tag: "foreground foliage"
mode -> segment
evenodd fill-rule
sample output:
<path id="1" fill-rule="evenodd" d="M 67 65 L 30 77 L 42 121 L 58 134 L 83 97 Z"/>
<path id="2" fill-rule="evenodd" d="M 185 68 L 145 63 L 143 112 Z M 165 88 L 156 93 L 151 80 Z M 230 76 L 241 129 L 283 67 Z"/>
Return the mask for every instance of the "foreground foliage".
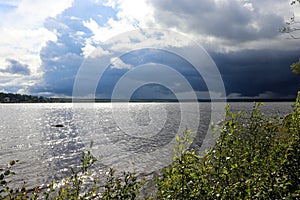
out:
<path id="1" fill-rule="evenodd" d="M 193 150 L 185 150 L 188 145 L 192 142 L 191 137 L 192 132 L 186 130 L 182 138 L 176 136 L 177 144 L 175 145 L 174 162 L 169 166 L 165 167 L 155 179 L 156 194 L 150 197 L 143 197 L 138 195 L 145 182 L 139 179 L 135 173 L 125 173 L 121 175 L 116 175 L 114 170 L 110 170 L 104 183 L 94 179 L 89 170 L 96 160 L 90 151 L 82 152 L 81 169 L 77 172 L 71 168 L 72 175 L 59 183 L 53 182 L 45 188 L 39 188 L 27 189 L 25 184 L 19 188 L 11 187 L 9 181 L 14 174 L 12 167 L 19 161 L 11 161 L 7 168 L 0 171 L 0 199 L 128 199 L 146 198 L 151 199 L 300 199 L 300 103 L 300 93 L 294 105 L 293 112 L 282 119 L 278 117 L 265 117 L 260 111 L 261 104 L 256 104 L 250 116 L 242 112 L 234 113 L 230 112 L 228 107 L 226 111 L 226 117 L 220 127 L 215 129 L 220 132 L 220 136 L 214 148 L 209 150 L 205 156 L 201 157 Z M 89 184 L 85 183 L 88 178 Z"/>
<path id="2" fill-rule="evenodd" d="M 136 173 L 124 172 L 122 176 L 116 175 L 114 170 L 110 169 L 107 173 L 107 176 L 104 185 L 99 182 L 98 179 L 94 179 L 89 169 L 98 160 L 88 151 L 86 152 L 82 152 L 81 167 L 77 173 L 72 167 L 71 170 L 71 176 L 68 177 L 59 182 L 53 182 L 45 187 L 42 188 L 38 187 L 31 189 L 26 188 L 25 182 L 21 188 L 11 188 L 8 180 L 11 175 L 15 175 L 15 173 L 11 171 L 12 166 L 19 161 L 11 161 L 6 170 L 2 169 L 3 172 L 0 176 L 0 199 L 12 200 L 13 199 L 29 199 L 33 200 L 38 199 L 68 200 L 70 199 L 74 200 L 83 199 L 103 199 L 107 200 L 112 199 L 135 199 L 138 194 L 140 189 L 144 183 L 144 181 L 138 180 L 135 174 Z"/>
<path id="3" fill-rule="evenodd" d="M 209 150 L 204 158 L 199 157 L 194 151 L 185 151 L 182 156 L 176 158 L 173 164 L 163 169 L 161 176 L 157 177 L 156 181 L 158 190 L 157 195 L 157 199 L 300 199 L 300 101 L 298 96 L 293 112 L 282 120 L 277 117 L 265 117 L 260 111 L 261 104 L 256 104 L 249 119 L 244 113 L 231 113 L 227 107 L 226 117 L 220 130 L 220 136 L 214 149 Z"/>

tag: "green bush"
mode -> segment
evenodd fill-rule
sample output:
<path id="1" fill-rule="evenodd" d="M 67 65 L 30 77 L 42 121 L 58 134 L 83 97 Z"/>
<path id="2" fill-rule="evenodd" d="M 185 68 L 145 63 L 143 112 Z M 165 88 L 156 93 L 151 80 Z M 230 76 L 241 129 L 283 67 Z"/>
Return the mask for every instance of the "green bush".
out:
<path id="1" fill-rule="evenodd" d="M 300 158 L 300 101 L 298 95 L 293 112 L 289 115 L 281 122 L 278 117 L 265 117 L 260 111 L 261 104 L 256 104 L 249 118 L 247 118 L 245 113 L 240 112 L 236 113 L 229 112 L 229 107 L 227 107 L 226 116 L 219 130 L 220 136 L 214 148 L 208 151 L 205 157 L 200 157 L 193 151 L 184 151 L 181 157 L 176 157 L 173 163 L 169 166 L 163 169 L 161 176 L 156 177 L 157 193 L 157 199 L 296 199 L 300 198 Z"/>

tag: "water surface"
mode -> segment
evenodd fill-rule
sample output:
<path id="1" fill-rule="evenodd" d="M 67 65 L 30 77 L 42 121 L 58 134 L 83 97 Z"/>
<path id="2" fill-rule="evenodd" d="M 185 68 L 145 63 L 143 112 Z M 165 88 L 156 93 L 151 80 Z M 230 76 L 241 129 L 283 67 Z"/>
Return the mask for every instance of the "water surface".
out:
<path id="1" fill-rule="evenodd" d="M 95 166 L 100 173 L 110 167 L 114 167 L 127 170 L 132 169 L 147 173 L 166 164 L 166 159 L 171 158 L 170 151 L 167 146 L 174 138 L 176 133 L 182 130 L 182 126 L 196 130 L 198 134 L 194 142 L 199 145 L 206 134 L 211 117 L 210 103 L 199 103 L 199 110 L 195 110 L 191 103 L 186 103 L 186 107 L 191 108 L 184 111 L 189 115 L 183 115 L 182 107 L 177 103 L 129 103 L 129 112 L 127 112 L 127 104 L 120 103 L 116 106 L 117 112 L 113 112 L 112 103 L 96 103 L 93 107 L 87 106 L 74 106 L 65 102 L 64 104 L 0 104 L 0 168 L 13 159 L 21 160 L 14 168 L 18 175 L 19 180 L 26 180 L 28 185 L 38 185 L 54 179 L 58 180 L 68 174 L 71 166 L 75 168 L 79 165 L 82 151 L 88 147 L 90 141 L 94 140 L 94 151 L 100 159 Z M 283 116 L 291 111 L 291 103 L 275 103 L 266 103 L 262 110 L 268 115 L 274 115 L 279 114 Z M 254 103 L 231 103 L 231 110 L 236 111 L 241 110 L 248 111 L 252 109 Z M 200 112 L 199 120 L 195 121 Z M 64 127 L 55 127 L 60 124 Z M 133 121 L 135 125 L 128 123 Z M 194 126 L 199 122 L 199 126 Z"/>

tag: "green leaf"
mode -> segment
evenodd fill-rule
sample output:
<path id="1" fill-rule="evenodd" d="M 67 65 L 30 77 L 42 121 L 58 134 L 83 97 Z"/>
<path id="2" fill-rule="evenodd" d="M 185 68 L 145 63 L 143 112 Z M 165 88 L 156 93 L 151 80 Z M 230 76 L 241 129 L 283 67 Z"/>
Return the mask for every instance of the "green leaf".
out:
<path id="1" fill-rule="evenodd" d="M 10 174 L 10 170 L 8 170 L 4 172 L 5 177 L 6 176 Z"/>
<path id="2" fill-rule="evenodd" d="M 12 166 L 17 162 L 13 160 L 11 160 L 9 164 Z"/>

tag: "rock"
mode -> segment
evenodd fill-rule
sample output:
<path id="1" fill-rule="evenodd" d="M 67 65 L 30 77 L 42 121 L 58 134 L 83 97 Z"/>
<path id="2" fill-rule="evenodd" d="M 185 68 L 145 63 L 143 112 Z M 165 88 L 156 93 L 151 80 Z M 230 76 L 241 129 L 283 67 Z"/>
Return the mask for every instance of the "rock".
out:
<path id="1" fill-rule="evenodd" d="M 55 124 L 57 125 L 53 125 L 51 126 L 59 128 L 60 127 L 64 127 L 64 125 L 62 124 Z"/>

